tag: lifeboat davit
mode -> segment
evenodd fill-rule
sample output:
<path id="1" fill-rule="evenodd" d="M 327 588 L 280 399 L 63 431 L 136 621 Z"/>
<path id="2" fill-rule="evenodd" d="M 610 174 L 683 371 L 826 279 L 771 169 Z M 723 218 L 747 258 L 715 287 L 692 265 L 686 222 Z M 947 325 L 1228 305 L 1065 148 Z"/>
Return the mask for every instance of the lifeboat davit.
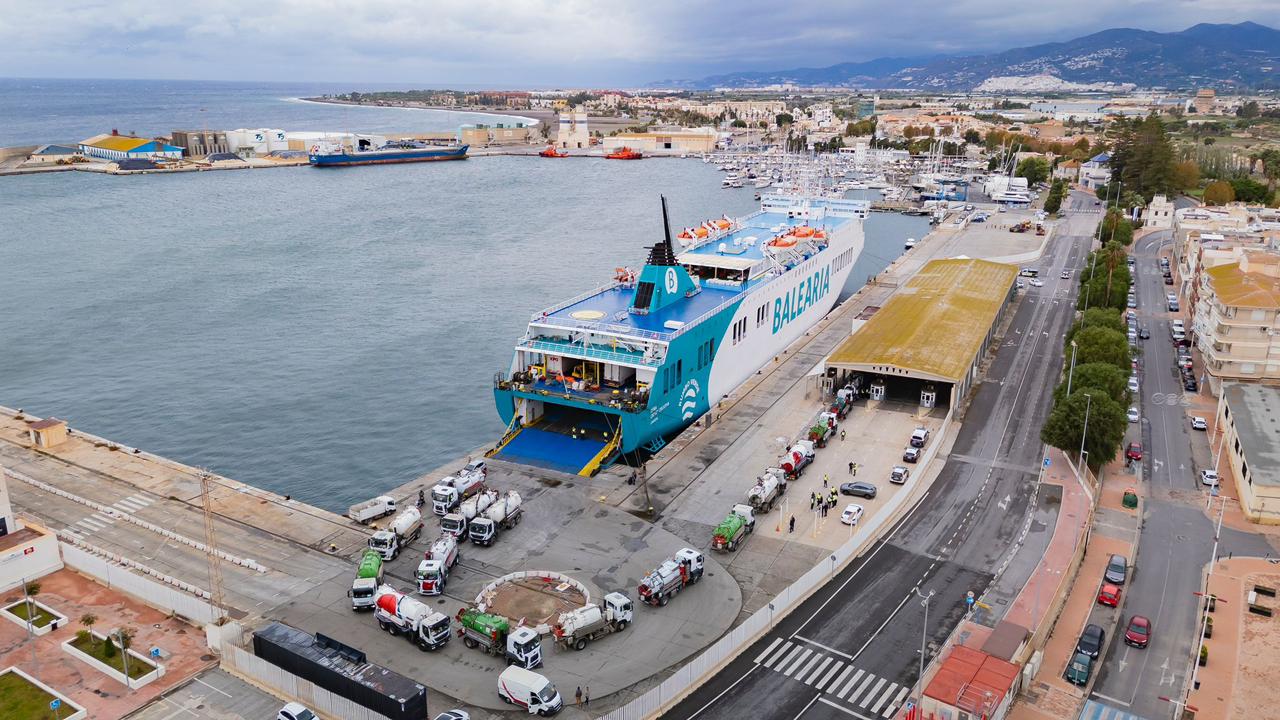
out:
<path id="1" fill-rule="evenodd" d="M 554 145 L 550 145 L 539 153 L 540 157 L 557 158 L 568 157 L 568 153 L 559 152 Z"/>
<path id="2" fill-rule="evenodd" d="M 606 159 L 631 160 L 643 159 L 643 153 L 630 149 L 629 147 L 623 146 L 616 151 L 605 155 Z"/>

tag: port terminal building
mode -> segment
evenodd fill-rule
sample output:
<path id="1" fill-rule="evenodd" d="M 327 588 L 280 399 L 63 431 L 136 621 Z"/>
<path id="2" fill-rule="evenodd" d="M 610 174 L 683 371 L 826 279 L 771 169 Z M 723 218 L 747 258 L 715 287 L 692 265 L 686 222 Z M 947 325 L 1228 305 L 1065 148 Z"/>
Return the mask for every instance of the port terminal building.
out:
<path id="1" fill-rule="evenodd" d="M 117 134 L 113 132 L 92 137 L 80 142 L 78 147 L 83 155 L 107 160 L 142 159 L 160 159 L 164 158 L 176 160 L 182 158 L 183 148 L 157 140 Z"/>
<path id="2" fill-rule="evenodd" d="M 1017 266 L 965 257 L 930 261 L 883 305 L 868 316 L 865 312 L 853 321 L 853 333 L 827 357 L 822 368 L 824 381 L 839 388 L 851 382 L 872 399 L 919 403 L 922 408 L 960 406 L 979 376 L 979 368 L 1016 293 Z"/>
<path id="3" fill-rule="evenodd" d="M 718 132 L 710 128 L 647 132 L 623 132 L 603 139 L 603 147 L 606 152 L 612 152 L 627 147 L 633 150 L 649 152 L 700 153 L 715 151 L 719 138 Z"/>

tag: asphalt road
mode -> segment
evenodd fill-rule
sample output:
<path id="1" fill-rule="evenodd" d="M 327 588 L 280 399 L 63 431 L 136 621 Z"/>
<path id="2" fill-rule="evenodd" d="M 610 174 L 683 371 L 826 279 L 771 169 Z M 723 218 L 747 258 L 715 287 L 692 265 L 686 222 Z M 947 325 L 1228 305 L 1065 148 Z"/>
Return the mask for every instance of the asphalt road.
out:
<path id="1" fill-rule="evenodd" d="M 1193 459 L 1191 437 L 1182 382 L 1175 365 L 1176 355 L 1169 331 L 1173 314 L 1168 312 L 1165 297 L 1175 286 L 1164 286 L 1157 251 L 1172 242 L 1172 232 L 1162 231 L 1144 237 L 1135 248 L 1138 323 L 1149 329 L 1151 338 L 1141 342 L 1140 395 L 1141 424 L 1131 426 L 1126 442 L 1141 439 L 1145 450 L 1141 471 L 1146 495 L 1140 539 L 1133 571 L 1122 598 L 1121 625 L 1134 613 L 1148 617 L 1153 623 L 1153 637 L 1147 649 L 1136 649 L 1112 641 L 1093 688 L 1093 699 L 1143 718 L 1170 718 L 1173 708 L 1159 696 L 1180 696 L 1187 678 L 1191 653 L 1198 636 L 1198 598 L 1193 594 L 1202 587 L 1204 567 L 1212 554 L 1215 525 L 1202 511 L 1208 494 L 1197 478 L 1201 466 Z M 1263 537 L 1223 528 L 1219 553 L 1263 555 L 1274 551 Z"/>
<path id="2" fill-rule="evenodd" d="M 1082 267 L 1091 229 L 1096 222 L 1091 200 L 1073 199 L 1085 212 L 1073 212 L 1038 263 L 1045 286 L 1028 288 L 983 383 L 977 389 L 946 465 L 921 503 L 864 556 L 836 576 L 797 610 L 664 717 L 681 720 L 750 718 L 766 707 L 772 718 L 889 718 L 909 695 L 918 675 L 923 630 L 928 661 L 964 617 L 966 591 L 980 596 L 993 585 L 994 571 L 1004 570 L 1003 582 L 1021 587 L 1035 563 L 1010 563 L 1010 555 L 1022 539 L 1028 513 L 1035 511 L 1041 443 L 1037 437 L 1061 370 L 1062 339 L 1072 319 L 1076 279 L 1059 279 L 1060 270 Z M 933 594 L 926 625 L 918 593 Z"/>

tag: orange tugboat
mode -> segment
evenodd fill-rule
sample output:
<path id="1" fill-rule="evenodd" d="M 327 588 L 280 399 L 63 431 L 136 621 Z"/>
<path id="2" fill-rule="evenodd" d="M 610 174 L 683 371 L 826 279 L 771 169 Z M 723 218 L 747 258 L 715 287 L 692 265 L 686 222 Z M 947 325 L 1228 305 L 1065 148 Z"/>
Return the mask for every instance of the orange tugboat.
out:
<path id="1" fill-rule="evenodd" d="M 538 156 L 550 158 L 558 158 L 569 157 L 568 153 L 559 152 L 554 145 L 548 145 L 545 149 L 540 152 Z"/>
<path id="2" fill-rule="evenodd" d="M 643 155 L 641 152 L 630 149 L 629 147 L 623 146 L 616 151 L 606 155 L 606 159 L 631 160 L 643 159 Z"/>

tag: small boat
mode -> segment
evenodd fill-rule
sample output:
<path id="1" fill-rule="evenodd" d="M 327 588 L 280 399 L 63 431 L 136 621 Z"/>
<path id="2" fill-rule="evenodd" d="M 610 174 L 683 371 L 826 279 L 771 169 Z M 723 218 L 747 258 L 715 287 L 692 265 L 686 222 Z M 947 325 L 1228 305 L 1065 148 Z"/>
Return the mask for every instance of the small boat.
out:
<path id="1" fill-rule="evenodd" d="M 540 157 L 555 158 L 569 157 L 568 153 L 564 153 L 557 150 L 554 145 L 550 145 L 538 153 Z"/>
<path id="2" fill-rule="evenodd" d="M 629 147 L 623 146 L 616 151 L 605 155 L 606 159 L 629 160 L 634 160 L 643 159 L 643 153 L 630 149 Z"/>

